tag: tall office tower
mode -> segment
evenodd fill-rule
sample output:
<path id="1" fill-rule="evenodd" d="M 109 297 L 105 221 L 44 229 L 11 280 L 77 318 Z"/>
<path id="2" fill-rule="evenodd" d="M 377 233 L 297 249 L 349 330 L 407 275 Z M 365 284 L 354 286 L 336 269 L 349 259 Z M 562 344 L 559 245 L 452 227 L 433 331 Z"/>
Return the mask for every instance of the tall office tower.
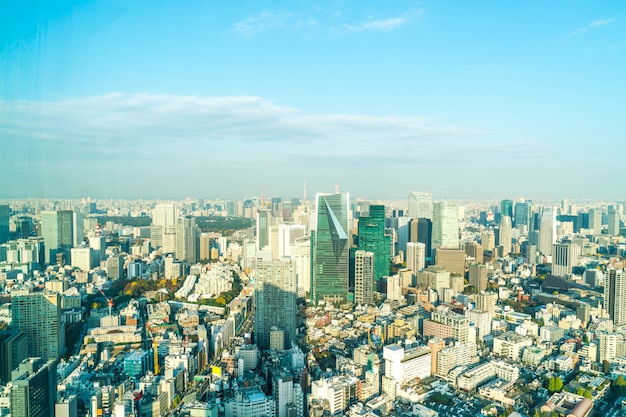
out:
<path id="1" fill-rule="evenodd" d="M 11 372 L 18 367 L 21 362 L 28 357 L 28 343 L 26 334 L 24 332 L 17 330 L 11 330 L 7 331 L 0 331 L 0 385 L 7 385 L 7 383 L 11 381 Z"/>
<path id="2" fill-rule="evenodd" d="M 589 228 L 592 229 L 594 234 L 600 234 L 602 229 L 602 209 L 595 207 L 590 209 L 589 210 Z"/>
<path id="3" fill-rule="evenodd" d="M 298 296 L 310 299 L 311 288 L 310 287 L 311 281 L 310 277 L 311 271 L 311 250 L 310 245 L 311 241 L 309 236 L 304 236 L 297 239 L 292 249 L 291 259 L 293 259 L 296 276 L 296 280 Z"/>
<path id="4" fill-rule="evenodd" d="M 527 230 L 530 230 L 531 216 L 531 212 L 532 208 L 529 202 L 518 202 L 515 204 L 514 215 L 514 226 L 517 228 L 524 225 L 526 226 Z"/>
<path id="5" fill-rule="evenodd" d="M 179 216 L 179 210 L 176 204 L 170 203 L 160 203 L 155 206 L 152 213 L 153 217 L 152 224 L 163 226 L 168 226 L 175 225 L 176 221 Z"/>
<path id="6" fill-rule="evenodd" d="M 293 248 L 296 243 L 296 240 L 305 236 L 306 231 L 306 227 L 300 224 L 284 223 L 278 224 L 278 258 L 287 257 L 291 257 Z"/>
<path id="7" fill-rule="evenodd" d="M 484 250 L 491 251 L 495 249 L 495 233 L 491 230 L 486 230 L 488 231 L 484 231 L 481 235 L 481 246 L 482 246 Z"/>
<path id="8" fill-rule="evenodd" d="M 408 217 L 415 219 L 418 218 L 423 218 L 432 219 L 433 213 L 433 209 L 432 194 L 429 192 L 409 192 L 408 197 Z"/>
<path id="9" fill-rule="evenodd" d="M 476 296 L 476 309 L 479 310 L 487 311 L 491 314 L 491 318 L 494 318 L 495 314 L 495 307 L 498 296 L 496 293 L 490 292 L 482 293 Z"/>
<path id="10" fill-rule="evenodd" d="M 459 233 L 458 210 L 457 204 L 451 202 L 443 201 L 434 203 L 433 217 L 432 246 L 433 250 L 440 248 L 455 249 L 459 247 Z"/>
<path id="11" fill-rule="evenodd" d="M 41 218 L 41 225 L 42 235 L 44 239 L 45 253 L 45 262 L 48 264 L 57 262 L 57 260 L 69 264 L 70 262 L 70 251 L 73 246 L 74 237 L 73 228 L 73 212 L 70 210 L 61 210 L 59 211 L 42 211 Z"/>
<path id="12" fill-rule="evenodd" d="M 513 217 L 513 201 L 509 199 L 503 199 L 505 200 L 501 200 L 500 209 L 501 216 L 508 216 L 511 220 Z"/>
<path id="13" fill-rule="evenodd" d="M 607 217 L 608 221 L 608 235 L 613 236 L 618 236 L 620 232 L 620 213 L 618 207 L 614 205 L 608 206 L 608 213 Z"/>
<path id="14" fill-rule="evenodd" d="M 616 326 L 626 324 L 626 272 L 623 270 L 609 270 L 605 285 L 604 298 L 604 307 L 608 314 L 609 318 L 613 321 Z"/>
<path id="15" fill-rule="evenodd" d="M 355 258 L 354 265 L 355 271 L 354 275 L 355 279 L 355 287 L 354 292 L 355 304 L 360 305 L 369 305 L 373 303 L 374 281 L 375 253 L 362 250 L 357 250 L 355 253 Z"/>
<path id="16" fill-rule="evenodd" d="M 30 358 L 21 363 L 17 370 L 13 371 L 12 382 L 10 393 L 10 408 L 12 417 L 49 417 L 54 415 L 55 405 L 57 398 L 57 391 L 56 386 L 57 378 L 56 361 L 47 361 L 40 358 Z"/>
<path id="17" fill-rule="evenodd" d="M 72 224 L 73 232 L 73 246 L 75 247 L 80 245 L 84 240 L 84 225 L 83 214 L 80 212 L 73 212 Z"/>
<path id="18" fill-rule="evenodd" d="M 556 222 L 555 211 L 551 208 L 547 207 L 543 209 L 540 220 L 539 239 L 538 250 L 544 255 L 552 255 L 553 244 L 556 243 Z"/>
<path id="19" fill-rule="evenodd" d="M 465 252 L 468 258 L 473 258 L 476 263 L 483 263 L 484 255 L 483 257 L 484 250 L 482 246 L 476 242 L 471 242 L 465 245 Z"/>
<path id="20" fill-rule="evenodd" d="M 423 243 L 425 246 L 426 259 L 427 263 L 432 259 L 431 255 L 432 247 L 432 221 L 427 218 L 419 218 L 419 219 L 411 221 L 410 227 L 411 229 L 410 233 L 415 235 L 416 239 L 415 240 L 411 239 L 412 242 L 416 242 Z M 415 230 L 412 229 L 415 227 Z"/>
<path id="21" fill-rule="evenodd" d="M 409 222 L 410 218 L 405 216 L 400 216 L 395 219 L 396 228 L 397 234 L 397 249 L 398 253 L 401 251 L 406 253 L 406 245 L 409 240 Z"/>
<path id="22" fill-rule="evenodd" d="M 377 281 L 383 277 L 389 275 L 390 257 L 390 236 L 385 235 L 385 209 L 384 205 L 371 205 L 369 211 L 369 216 L 365 217 L 360 217 L 358 221 L 358 249 L 374 253 L 374 279 Z"/>
<path id="23" fill-rule="evenodd" d="M 176 221 L 179 215 L 179 208 L 174 204 L 166 203 L 162 203 L 156 205 L 152 212 L 151 239 L 152 245 L 154 248 L 163 247 L 164 235 L 166 233 L 166 229 L 170 229 L 176 225 Z M 168 241 L 168 247 L 172 243 Z"/>
<path id="24" fill-rule="evenodd" d="M 510 253 L 512 244 L 512 229 L 511 218 L 507 215 L 501 216 L 499 227 L 499 246 L 502 247 L 502 256 L 505 257 Z"/>
<path id="25" fill-rule="evenodd" d="M 10 215 L 10 209 L 8 205 L 0 205 L 0 244 L 8 242 L 10 239 L 10 235 L 9 231 L 10 231 L 9 225 Z"/>
<path id="26" fill-rule="evenodd" d="M 206 233 L 201 233 L 199 237 L 199 261 L 205 260 L 209 260 L 210 258 L 211 241 L 210 234 Z"/>
<path id="27" fill-rule="evenodd" d="M 258 346 L 262 349 L 270 349 L 270 332 L 274 326 L 284 334 L 284 349 L 289 348 L 295 339 L 296 324 L 295 320 L 296 312 L 296 276 L 293 263 L 287 260 L 281 261 L 257 261 L 254 285 L 255 299 L 255 335 Z"/>
<path id="28" fill-rule="evenodd" d="M 176 256 L 179 260 L 188 262 L 189 263 L 194 263 L 197 261 L 196 256 L 196 229 L 195 218 L 189 216 L 178 217 L 176 224 L 176 241 L 175 250 Z"/>
<path id="29" fill-rule="evenodd" d="M 577 265 L 579 248 L 578 245 L 570 243 L 556 243 L 553 248 L 552 275 L 559 276 L 568 276 L 572 274 L 572 268 Z"/>
<path id="30" fill-rule="evenodd" d="M 349 193 L 329 194 L 320 194 L 316 195 L 316 208 L 315 227 L 311 232 L 311 281 L 312 301 L 316 306 L 320 301 L 340 302 L 348 299 L 349 259 L 349 238 L 348 234 L 349 214 Z"/>
<path id="31" fill-rule="evenodd" d="M 469 268 L 469 285 L 474 287 L 480 292 L 485 291 L 487 287 L 488 282 L 488 278 L 487 269 L 485 265 L 477 263 L 472 263 Z"/>
<path id="32" fill-rule="evenodd" d="M 256 216 L 256 247 L 257 251 L 262 250 L 270 245 L 270 236 L 271 214 L 269 210 L 265 209 L 258 209 Z"/>
<path id="33" fill-rule="evenodd" d="M 407 268 L 415 273 L 421 271 L 425 268 L 426 252 L 426 244 L 419 242 L 408 242 L 407 245 L 406 264 Z"/>
<path id="34" fill-rule="evenodd" d="M 28 336 L 28 351 L 30 357 L 40 357 L 46 359 L 57 360 L 63 353 L 65 349 L 65 337 L 64 326 L 61 320 L 61 295 L 54 293 L 25 293 L 12 296 L 13 326 L 16 330 L 20 330 Z"/>

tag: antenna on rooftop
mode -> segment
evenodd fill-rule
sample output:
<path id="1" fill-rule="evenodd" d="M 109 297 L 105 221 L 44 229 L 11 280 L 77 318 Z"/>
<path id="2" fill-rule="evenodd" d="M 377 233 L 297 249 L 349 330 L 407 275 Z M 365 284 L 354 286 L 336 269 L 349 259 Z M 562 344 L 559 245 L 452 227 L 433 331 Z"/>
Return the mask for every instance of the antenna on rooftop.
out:
<path id="1" fill-rule="evenodd" d="M 339 194 L 339 183 L 336 183 L 335 186 L 335 193 L 338 194 Z"/>

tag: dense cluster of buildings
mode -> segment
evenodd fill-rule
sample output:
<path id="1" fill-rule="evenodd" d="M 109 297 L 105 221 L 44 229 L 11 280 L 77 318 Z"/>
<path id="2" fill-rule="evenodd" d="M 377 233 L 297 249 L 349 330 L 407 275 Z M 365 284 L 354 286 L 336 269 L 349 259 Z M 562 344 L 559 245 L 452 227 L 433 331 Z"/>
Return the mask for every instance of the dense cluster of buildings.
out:
<path id="1" fill-rule="evenodd" d="M 626 276 L 623 202 L 579 204 L 503 200 L 497 203 L 434 201 L 428 192 L 410 192 L 407 201 L 383 203 L 349 199 L 349 194 L 338 191 L 308 199 L 259 198 L 240 201 L 129 202 L 21 201 L 0 207 L 0 416 L 250 416 L 302 417 L 306 416 L 449 415 L 557 413 L 585 417 L 594 412 L 619 413 L 623 404 L 610 385 L 626 372 Z M 253 218 L 255 226 L 225 233 L 202 231 L 196 219 L 209 216 Z M 98 222 L 98 214 L 120 217 L 122 224 Z M 123 224 L 129 219 L 150 217 L 148 225 Z"/>

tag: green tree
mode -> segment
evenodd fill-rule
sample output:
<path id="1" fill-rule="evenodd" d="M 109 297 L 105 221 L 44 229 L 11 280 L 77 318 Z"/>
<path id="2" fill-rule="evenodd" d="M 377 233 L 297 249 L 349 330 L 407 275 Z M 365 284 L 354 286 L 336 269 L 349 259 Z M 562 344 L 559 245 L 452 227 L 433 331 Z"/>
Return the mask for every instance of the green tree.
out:
<path id="1" fill-rule="evenodd" d="M 602 362 L 602 366 L 603 372 L 605 375 L 609 373 L 610 371 L 610 364 L 608 360 L 603 360 Z"/>
<path id="2" fill-rule="evenodd" d="M 618 393 L 621 397 L 622 396 L 626 395 L 626 380 L 623 375 L 619 375 L 613 383 L 614 391 Z"/>
<path id="3" fill-rule="evenodd" d="M 561 391 L 563 387 L 563 383 L 560 377 L 556 376 L 554 376 L 548 379 L 548 391 L 553 392 L 559 392 Z"/>

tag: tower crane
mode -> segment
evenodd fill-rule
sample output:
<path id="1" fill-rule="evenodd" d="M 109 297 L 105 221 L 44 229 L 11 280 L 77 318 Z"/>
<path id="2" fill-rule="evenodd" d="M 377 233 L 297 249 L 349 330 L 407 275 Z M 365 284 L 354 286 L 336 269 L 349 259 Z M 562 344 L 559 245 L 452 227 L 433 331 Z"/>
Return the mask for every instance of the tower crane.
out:
<path id="1" fill-rule="evenodd" d="M 106 296 L 100 287 L 97 287 L 97 288 L 99 292 L 107 301 L 108 308 L 109 312 L 109 316 L 113 315 L 112 314 L 113 303 L 113 299 Z"/>

